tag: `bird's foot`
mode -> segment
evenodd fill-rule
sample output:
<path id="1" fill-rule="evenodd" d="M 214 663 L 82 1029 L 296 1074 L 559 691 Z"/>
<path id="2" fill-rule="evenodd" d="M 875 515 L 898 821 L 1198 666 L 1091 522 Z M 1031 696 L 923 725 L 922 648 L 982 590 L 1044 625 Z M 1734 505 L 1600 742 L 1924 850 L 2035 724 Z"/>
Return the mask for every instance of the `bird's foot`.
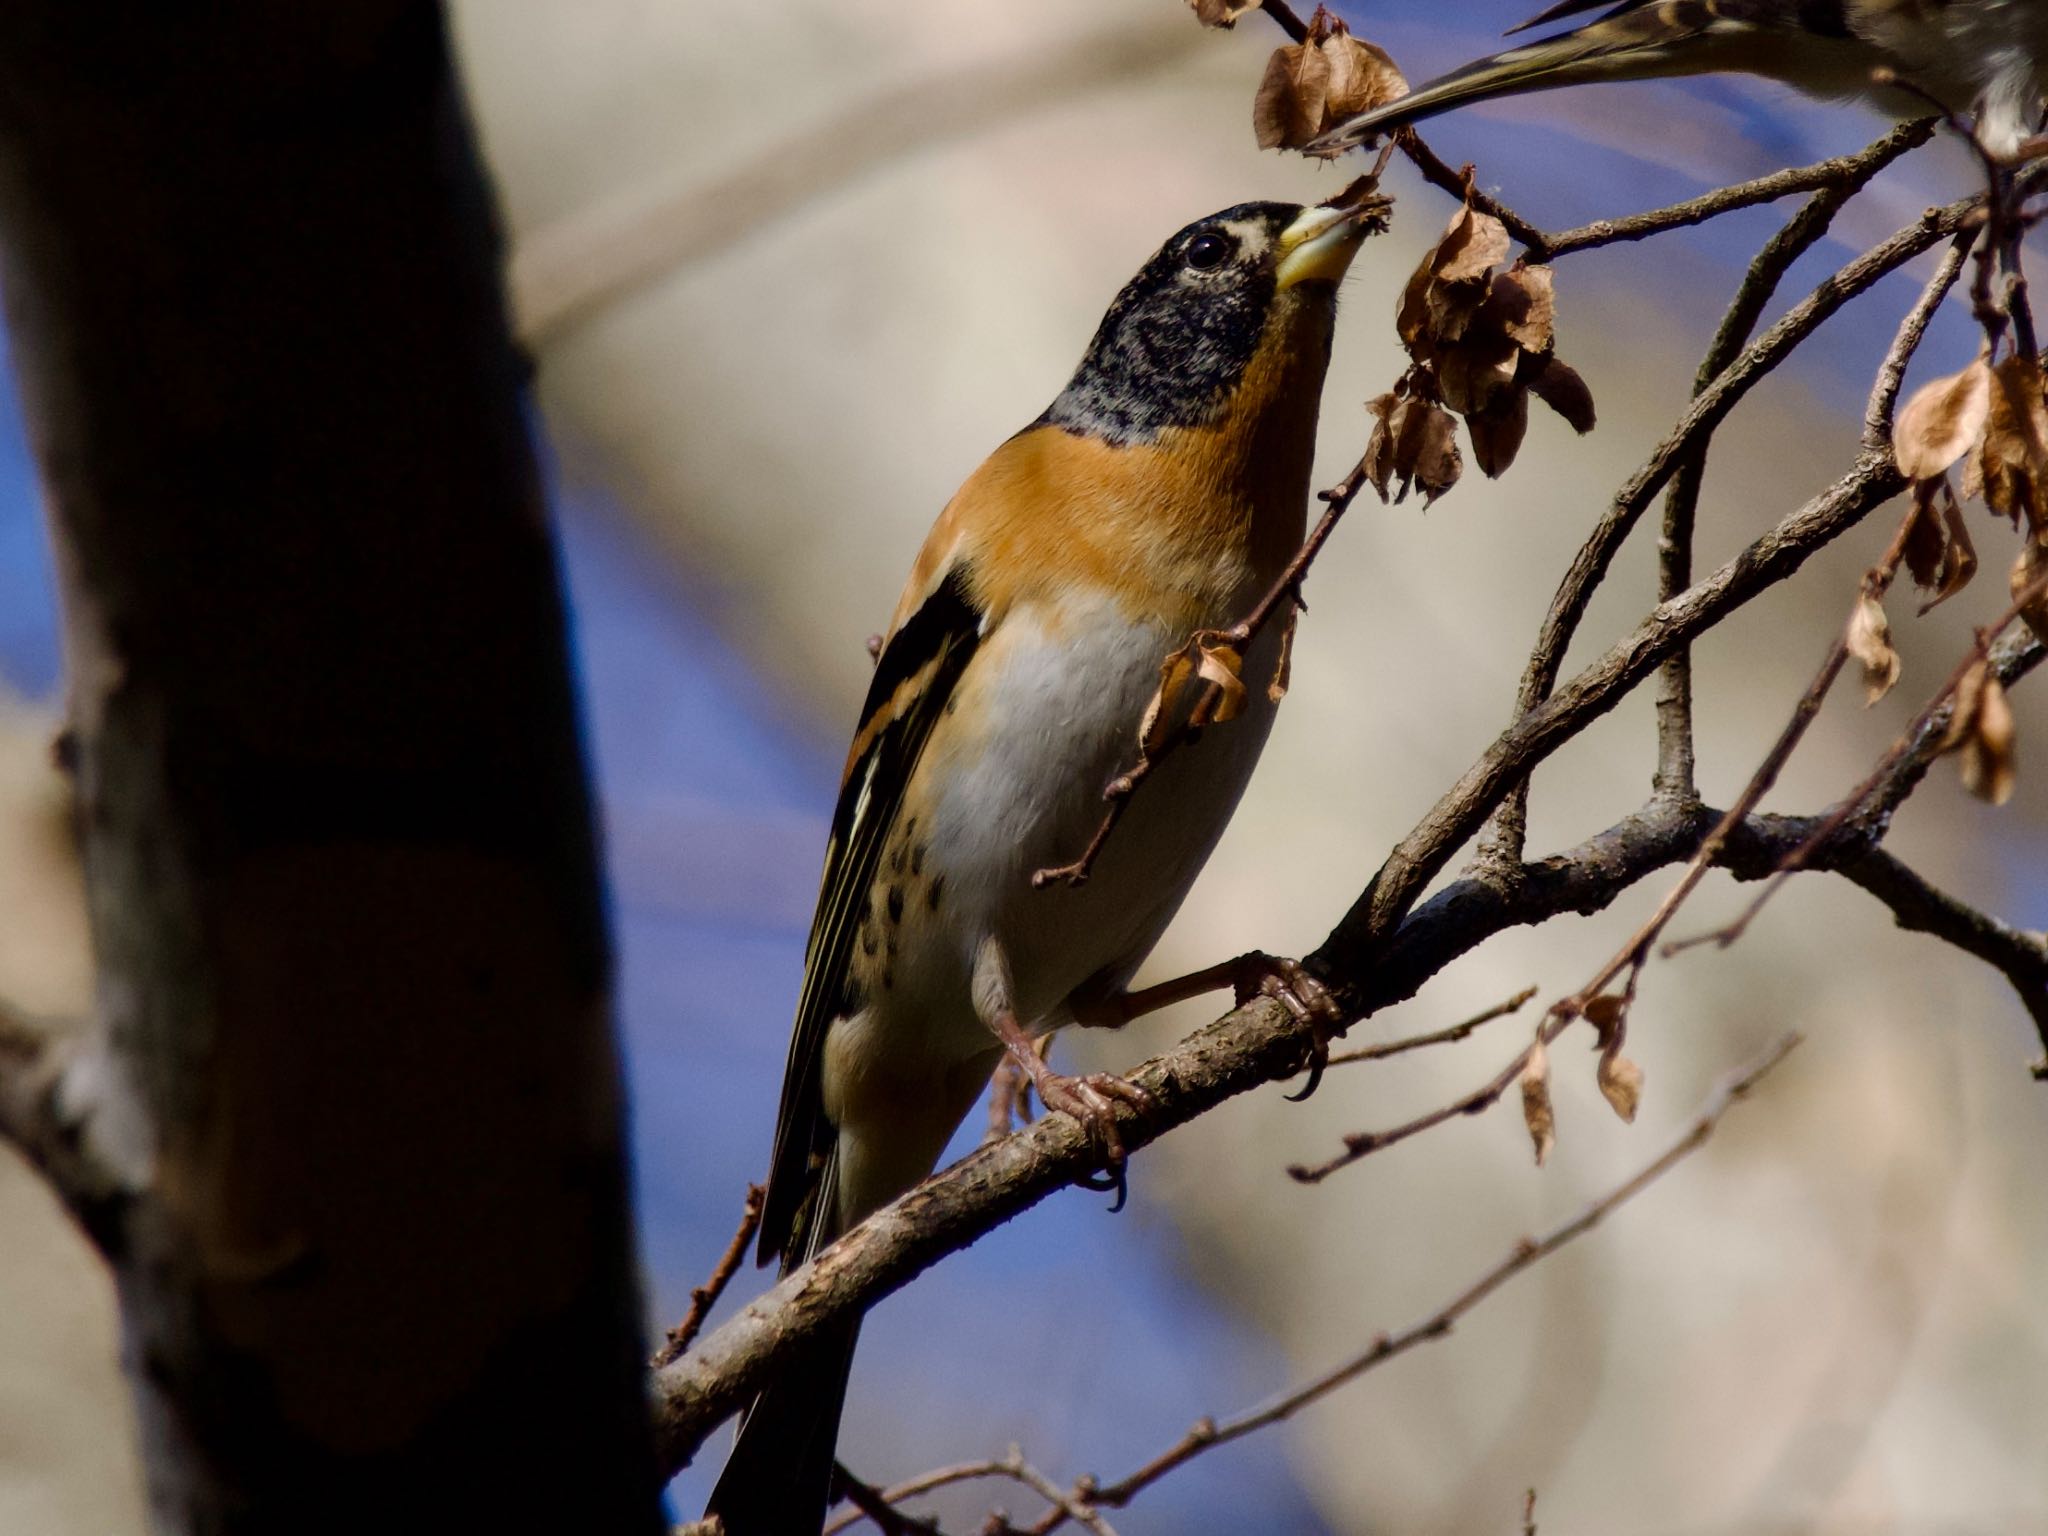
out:
<path id="1" fill-rule="evenodd" d="M 1118 1130 L 1120 1105 L 1144 1116 L 1157 1108 L 1151 1095 L 1135 1084 L 1109 1073 L 1092 1073 L 1071 1076 L 1055 1072 L 1041 1062 L 1042 1072 L 1033 1078 L 1033 1086 L 1046 1109 L 1061 1113 L 1077 1122 L 1101 1154 L 1110 1171 L 1121 1170 L 1126 1155 Z"/>
<path id="2" fill-rule="evenodd" d="M 1238 958 L 1234 985 L 1236 1002 L 1240 1007 L 1257 997 L 1270 997 L 1282 1003 L 1297 1021 L 1309 1027 L 1310 1039 L 1303 1066 L 1310 1078 L 1299 1093 L 1286 1096 L 1296 1102 L 1310 1097 L 1319 1085 L 1329 1055 L 1329 1043 L 1346 1022 L 1338 1004 L 1324 984 L 1297 961 L 1254 950 Z"/>
<path id="3" fill-rule="evenodd" d="M 988 1105 L 988 1124 L 983 1140 L 985 1144 L 999 1140 L 1009 1135 L 1014 1129 L 1029 1125 L 1034 1117 L 1031 1105 L 1031 1079 L 1016 1056 L 1007 1050 L 1002 1056 L 992 1077 Z M 1052 1040 L 1048 1034 L 1030 1044 L 1042 1061 Z"/>

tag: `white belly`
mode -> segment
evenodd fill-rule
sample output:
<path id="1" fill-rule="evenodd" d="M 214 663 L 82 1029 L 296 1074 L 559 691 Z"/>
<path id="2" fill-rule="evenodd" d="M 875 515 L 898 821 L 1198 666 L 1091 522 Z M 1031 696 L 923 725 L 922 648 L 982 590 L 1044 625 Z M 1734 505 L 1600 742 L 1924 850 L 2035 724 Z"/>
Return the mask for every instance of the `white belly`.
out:
<path id="1" fill-rule="evenodd" d="M 835 1048 L 888 1073 L 888 1059 L 959 1062 L 988 1053 L 994 1041 L 969 998 L 972 962 L 984 939 L 994 936 L 1010 962 L 1018 1019 L 1035 1031 L 1069 1022 L 1068 999 L 1086 983 L 1121 988 L 1163 933 L 1228 822 L 1270 729 L 1274 708 L 1265 691 L 1277 656 L 1278 631 L 1262 636 L 1245 661 L 1245 713 L 1171 752 L 1137 792 L 1084 885 L 1032 888 L 1033 872 L 1079 858 L 1104 814 L 1103 785 L 1136 760 L 1138 724 L 1159 683 L 1160 662 L 1186 635 L 1134 625 L 1106 603 L 1052 628 L 1026 610 L 1010 614 L 963 678 L 957 749 L 944 759 L 928 754 L 913 785 L 926 861 L 944 881 L 936 907 L 912 900 L 899 930 L 890 988 L 872 995 L 860 1015 L 835 1025 Z"/>

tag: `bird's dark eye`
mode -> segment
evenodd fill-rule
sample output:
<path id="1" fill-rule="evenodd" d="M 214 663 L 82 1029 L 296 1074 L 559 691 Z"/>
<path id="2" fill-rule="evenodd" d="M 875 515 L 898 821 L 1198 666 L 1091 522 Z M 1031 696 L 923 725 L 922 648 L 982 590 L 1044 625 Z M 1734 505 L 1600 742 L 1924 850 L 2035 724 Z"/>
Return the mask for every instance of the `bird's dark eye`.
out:
<path id="1" fill-rule="evenodd" d="M 1196 270 L 1207 271 L 1217 269 L 1228 259 L 1231 249 L 1230 243 L 1225 237 L 1212 233 L 1204 233 L 1192 238 L 1184 255 L 1187 265 Z"/>

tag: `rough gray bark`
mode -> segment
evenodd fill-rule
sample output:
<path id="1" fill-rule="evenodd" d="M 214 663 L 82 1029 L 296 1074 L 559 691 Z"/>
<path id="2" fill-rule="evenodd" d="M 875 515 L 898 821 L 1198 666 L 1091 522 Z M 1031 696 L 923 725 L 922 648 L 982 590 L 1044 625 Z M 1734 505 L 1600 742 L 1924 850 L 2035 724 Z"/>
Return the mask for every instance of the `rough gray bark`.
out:
<path id="1" fill-rule="evenodd" d="M 496 231 L 435 3 L 377 0 L 346 7 L 81 7 L 68 0 L 23 0 L 0 13 L 0 243 L 8 317 L 60 553 L 79 793 L 99 975 L 99 1039 L 68 1085 L 92 1096 L 79 1129 L 120 1184 L 85 1213 L 116 1271 L 159 1528 L 183 1532 L 456 1530 L 516 1499 L 520 1524 L 588 1532 L 658 1528 L 609 1001 L 609 955 L 554 559 L 502 309 Z"/>

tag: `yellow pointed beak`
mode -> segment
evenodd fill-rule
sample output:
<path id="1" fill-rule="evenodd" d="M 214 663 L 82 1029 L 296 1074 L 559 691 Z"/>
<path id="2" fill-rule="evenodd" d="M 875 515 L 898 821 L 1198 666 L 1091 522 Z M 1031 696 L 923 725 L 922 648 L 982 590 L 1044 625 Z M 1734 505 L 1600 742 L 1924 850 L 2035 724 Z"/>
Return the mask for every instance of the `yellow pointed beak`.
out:
<path id="1" fill-rule="evenodd" d="M 1326 204 L 1307 208 L 1278 236 L 1277 246 L 1282 256 L 1276 269 L 1277 288 L 1282 291 L 1306 282 L 1336 282 L 1343 277 L 1365 236 L 1384 230 L 1387 199 L 1370 196 L 1353 206 L 1339 207 Z"/>

